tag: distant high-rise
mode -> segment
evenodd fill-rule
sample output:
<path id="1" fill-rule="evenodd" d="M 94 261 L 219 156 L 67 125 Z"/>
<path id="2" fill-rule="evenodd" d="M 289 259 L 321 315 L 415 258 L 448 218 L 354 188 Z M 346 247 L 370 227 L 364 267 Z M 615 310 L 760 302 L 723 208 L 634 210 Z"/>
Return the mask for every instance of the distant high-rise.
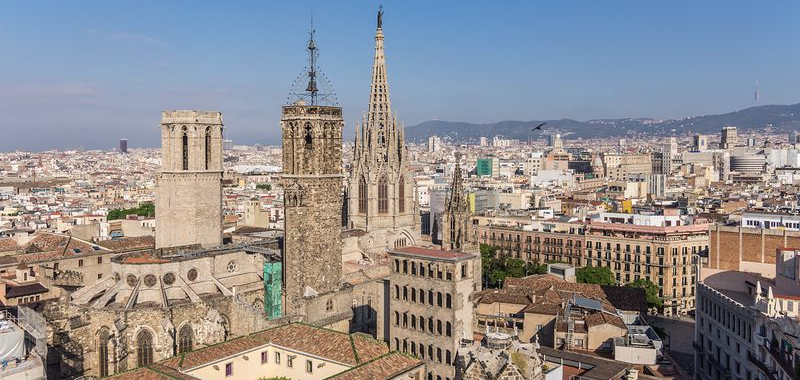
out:
<path id="1" fill-rule="evenodd" d="M 128 153 L 128 143 L 127 139 L 120 139 L 119 142 L 119 151 L 124 154 Z"/>
<path id="2" fill-rule="evenodd" d="M 723 149 L 730 149 L 734 147 L 738 144 L 738 139 L 737 128 L 734 126 L 727 126 L 722 129 L 721 134 L 720 147 Z"/>
<path id="3" fill-rule="evenodd" d="M 563 141 L 561 138 L 560 134 L 557 133 L 555 134 L 550 135 L 549 140 L 550 138 L 549 145 L 552 150 L 553 151 L 557 153 L 563 152 Z"/>
<path id="4" fill-rule="evenodd" d="M 707 136 L 699 134 L 693 136 L 693 151 L 696 152 L 702 152 L 708 149 L 708 141 Z"/>
<path id="5" fill-rule="evenodd" d="M 430 136 L 428 140 L 428 151 L 429 153 L 433 153 L 438 152 L 441 146 L 441 139 L 437 136 L 433 135 L 435 136 Z"/>
<path id="6" fill-rule="evenodd" d="M 792 144 L 798 144 L 798 143 L 800 139 L 800 132 L 796 131 L 794 131 L 789 134 L 789 143 Z"/>

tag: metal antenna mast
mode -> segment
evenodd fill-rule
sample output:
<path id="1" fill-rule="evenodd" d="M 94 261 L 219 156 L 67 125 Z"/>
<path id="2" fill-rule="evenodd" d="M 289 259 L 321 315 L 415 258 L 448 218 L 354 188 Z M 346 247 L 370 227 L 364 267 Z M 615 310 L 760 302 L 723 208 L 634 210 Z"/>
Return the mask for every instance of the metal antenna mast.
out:
<path id="1" fill-rule="evenodd" d="M 317 105 L 317 97 L 318 89 L 316 81 L 316 65 L 317 51 L 314 39 L 314 35 L 315 31 L 313 27 L 313 16 L 312 14 L 311 22 L 311 26 L 310 37 L 308 45 L 309 57 L 309 68 L 308 75 L 309 79 L 306 91 L 310 93 L 311 101 L 311 105 Z"/>

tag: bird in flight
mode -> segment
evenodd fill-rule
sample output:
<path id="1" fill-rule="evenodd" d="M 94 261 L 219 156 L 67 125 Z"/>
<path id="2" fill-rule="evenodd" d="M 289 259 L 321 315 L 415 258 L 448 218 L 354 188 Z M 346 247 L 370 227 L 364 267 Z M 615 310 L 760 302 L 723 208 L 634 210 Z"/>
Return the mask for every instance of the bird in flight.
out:
<path id="1" fill-rule="evenodd" d="M 531 132 L 538 130 L 540 130 L 541 131 L 543 126 L 547 124 L 545 121 L 537 126 L 531 129 Z"/>

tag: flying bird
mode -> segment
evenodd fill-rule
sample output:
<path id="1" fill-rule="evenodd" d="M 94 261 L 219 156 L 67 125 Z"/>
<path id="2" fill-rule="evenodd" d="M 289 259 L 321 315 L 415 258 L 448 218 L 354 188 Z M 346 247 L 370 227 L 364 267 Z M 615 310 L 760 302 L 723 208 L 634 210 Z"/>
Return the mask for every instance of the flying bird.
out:
<path id="1" fill-rule="evenodd" d="M 531 132 L 533 132 L 537 130 L 539 130 L 541 131 L 543 126 L 547 124 L 545 121 L 537 126 L 531 129 Z"/>

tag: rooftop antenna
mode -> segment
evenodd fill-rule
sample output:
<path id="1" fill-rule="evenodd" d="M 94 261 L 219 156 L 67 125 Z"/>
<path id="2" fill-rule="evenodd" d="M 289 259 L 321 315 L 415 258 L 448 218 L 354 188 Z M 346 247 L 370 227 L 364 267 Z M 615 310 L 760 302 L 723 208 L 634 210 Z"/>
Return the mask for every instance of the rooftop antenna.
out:
<path id="1" fill-rule="evenodd" d="M 336 96 L 328 79 L 317 67 L 317 61 L 319 57 L 319 51 L 316 45 L 315 36 L 315 31 L 313 21 L 313 10 L 312 12 L 310 26 L 309 39 L 306 49 L 308 53 L 308 65 L 295 80 L 290 91 L 289 103 L 300 101 L 312 106 L 323 105 L 338 105 Z"/>

